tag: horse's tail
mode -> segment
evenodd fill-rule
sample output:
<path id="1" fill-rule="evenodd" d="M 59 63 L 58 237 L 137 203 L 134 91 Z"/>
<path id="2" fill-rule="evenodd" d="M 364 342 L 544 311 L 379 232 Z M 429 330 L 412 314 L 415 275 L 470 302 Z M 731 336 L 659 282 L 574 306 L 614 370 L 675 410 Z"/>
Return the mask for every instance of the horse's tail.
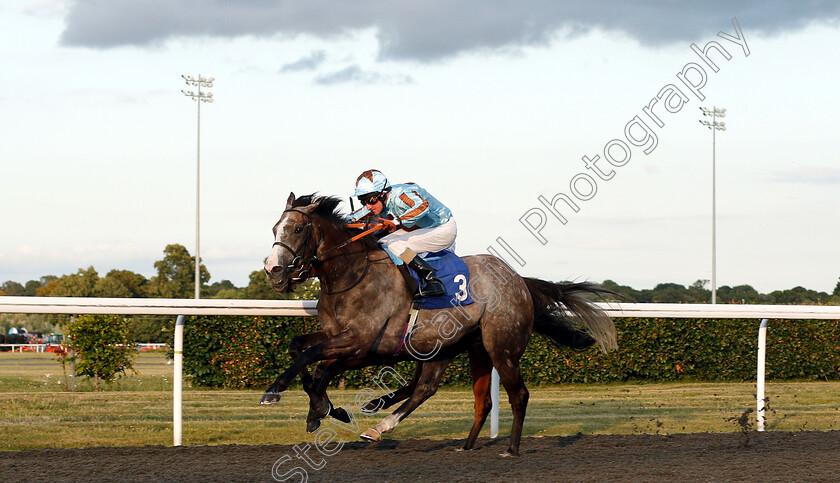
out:
<path id="1" fill-rule="evenodd" d="M 583 296 L 583 294 L 590 294 L 599 296 L 616 294 L 598 285 L 587 282 L 574 283 L 570 282 L 554 283 L 538 279 L 525 277 L 524 279 L 533 299 L 535 321 L 533 330 L 547 337 L 555 344 L 580 349 L 588 348 L 596 342 L 604 353 L 617 348 L 617 337 L 615 325 L 610 317 L 597 305 Z"/>

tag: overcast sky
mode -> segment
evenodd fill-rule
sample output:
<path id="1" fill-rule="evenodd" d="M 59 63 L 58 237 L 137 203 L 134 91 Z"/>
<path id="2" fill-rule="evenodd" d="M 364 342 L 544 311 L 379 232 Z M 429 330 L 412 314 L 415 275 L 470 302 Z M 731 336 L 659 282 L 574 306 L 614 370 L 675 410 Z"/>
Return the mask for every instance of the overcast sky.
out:
<path id="1" fill-rule="evenodd" d="M 62 275 L 93 265 L 102 276 L 115 267 L 151 276 L 166 244 L 181 243 L 194 253 L 195 213 L 196 104 L 181 94 L 182 74 L 214 76 L 214 103 L 201 105 L 201 255 L 215 282 L 226 278 L 241 287 L 270 251 L 272 228 L 290 191 L 350 196 L 358 173 L 377 167 L 394 182 L 417 181 L 451 208 L 459 223 L 458 253 L 464 255 L 495 249 L 524 274 L 552 280 L 612 280 L 641 289 L 663 282 L 690 284 L 712 274 L 712 133 L 700 124 L 701 107 L 726 107 L 726 131 L 716 135 L 717 285 L 749 284 L 763 292 L 798 286 L 831 292 L 840 277 L 838 198 L 840 169 L 835 141 L 840 71 L 834 51 L 840 42 L 837 1 L 644 2 L 331 1 L 5 0 L 0 5 L 0 280 L 25 281 L 49 274 Z M 499 246 L 499 236 L 517 254 L 524 267 Z"/>

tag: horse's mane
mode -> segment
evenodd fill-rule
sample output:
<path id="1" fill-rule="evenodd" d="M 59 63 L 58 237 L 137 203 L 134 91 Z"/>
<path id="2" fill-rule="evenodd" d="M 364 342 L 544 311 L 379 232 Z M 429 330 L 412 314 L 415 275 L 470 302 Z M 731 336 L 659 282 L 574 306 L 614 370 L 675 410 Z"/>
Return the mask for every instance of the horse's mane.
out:
<path id="1" fill-rule="evenodd" d="M 346 227 L 346 221 L 345 216 L 339 207 L 342 202 L 342 200 L 336 196 L 323 196 L 314 194 L 304 195 L 297 198 L 292 202 L 291 208 L 307 206 L 320 201 L 319 205 L 312 214 L 317 215 L 322 218 L 335 227 L 340 229 L 348 234 L 348 238 L 358 232 L 352 231 Z M 365 237 L 364 240 L 371 248 L 378 248 L 377 242 L 370 237 Z"/>
<path id="2" fill-rule="evenodd" d="M 333 224 L 339 227 L 344 227 L 345 223 L 345 217 L 339 208 L 341 202 L 340 198 L 333 196 L 320 196 L 314 193 L 313 194 L 305 195 L 299 197 L 294 200 L 291 207 L 304 207 L 320 201 L 319 207 L 312 213 L 318 215 Z"/>

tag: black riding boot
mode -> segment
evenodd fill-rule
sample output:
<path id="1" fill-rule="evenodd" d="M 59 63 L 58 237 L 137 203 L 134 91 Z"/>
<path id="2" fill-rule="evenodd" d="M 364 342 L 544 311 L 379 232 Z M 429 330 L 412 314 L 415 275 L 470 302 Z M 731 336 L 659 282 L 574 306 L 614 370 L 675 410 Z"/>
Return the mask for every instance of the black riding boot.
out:
<path id="1" fill-rule="evenodd" d="M 415 297 L 416 298 L 433 297 L 442 295 L 446 292 L 443 283 L 436 277 L 434 269 L 424 260 L 417 254 L 411 261 L 408 266 L 416 272 L 421 280 L 421 284 Z"/>

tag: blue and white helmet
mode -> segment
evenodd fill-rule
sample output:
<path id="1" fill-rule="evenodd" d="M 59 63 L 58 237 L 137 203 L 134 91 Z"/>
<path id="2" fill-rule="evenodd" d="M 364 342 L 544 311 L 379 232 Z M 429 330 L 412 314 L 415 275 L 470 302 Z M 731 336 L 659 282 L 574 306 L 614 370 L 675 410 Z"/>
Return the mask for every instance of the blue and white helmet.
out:
<path id="1" fill-rule="evenodd" d="M 378 194 L 390 190 L 391 186 L 384 174 L 377 170 L 371 169 L 363 172 L 357 179 L 355 189 L 355 196 L 358 197 L 363 198 L 373 194 Z"/>

